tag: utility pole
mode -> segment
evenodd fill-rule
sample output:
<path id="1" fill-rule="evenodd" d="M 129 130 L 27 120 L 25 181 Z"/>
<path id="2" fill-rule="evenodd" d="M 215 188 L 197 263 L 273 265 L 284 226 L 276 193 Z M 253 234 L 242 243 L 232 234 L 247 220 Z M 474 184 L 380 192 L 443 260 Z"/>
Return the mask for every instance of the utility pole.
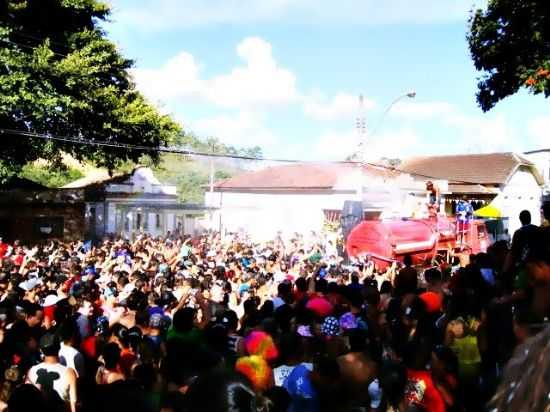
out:
<path id="1" fill-rule="evenodd" d="M 360 93 L 359 98 L 359 108 L 358 115 L 356 119 L 356 130 L 359 143 L 358 153 L 359 159 L 359 168 L 358 179 L 357 200 L 363 202 L 363 164 L 366 159 L 366 151 L 367 147 L 366 140 L 366 122 L 364 112 L 364 96 Z"/>
<path id="2" fill-rule="evenodd" d="M 210 205 L 211 208 L 214 200 L 213 196 L 214 190 L 214 179 L 215 175 L 214 166 L 214 157 L 215 156 L 210 156 L 209 163 L 210 168 L 209 185 L 209 189 Z M 209 213 L 210 219 L 210 229 L 213 230 L 214 226 L 214 213 L 211 209 Z M 210 149 L 212 155 L 215 153 L 215 143 L 212 139 Z"/>
<path id="3" fill-rule="evenodd" d="M 215 174 L 214 167 L 214 157 L 210 155 L 210 162 L 209 160 L 210 166 L 209 187 L 210 194 L 212 197 L 214 186 L 214 178 Z M 213 141 L 211 144 L 210 151 L 211 149 L 211 154 L 215 154 L 215 144 Z"/>

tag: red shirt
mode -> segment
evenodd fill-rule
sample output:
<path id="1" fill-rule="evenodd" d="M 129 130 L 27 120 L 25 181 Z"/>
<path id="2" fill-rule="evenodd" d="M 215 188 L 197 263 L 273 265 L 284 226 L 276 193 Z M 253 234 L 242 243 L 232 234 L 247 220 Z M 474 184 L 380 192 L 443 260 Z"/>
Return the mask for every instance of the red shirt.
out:
<path id="1" fill-rule="evenodd" d="M 121 369 L 123 373 L 127 376 L 130 376 L 132 367 L 137 358 L 135 354 L 130 349 L 124 348 L 123 348 L 121 352 L 120 363 Z"/>
<path id="2" fill-rule="evenodd" d="M 0 259 L 4 257 L 8 250 L 8 245 L 6 243 L 2 242 L 0 242 Z"/>
<path id="3" fill-rule="evenodd" d="M 446 410 L 445 404 L 441 395 L 435 386 L 430 372 L 422 370 L 417 370 L 407 369 L 408 382 L 405 391 L 405 398 L 408 404 L 415 404 L 422 407 L 429 412 L 445 412 Z"/>

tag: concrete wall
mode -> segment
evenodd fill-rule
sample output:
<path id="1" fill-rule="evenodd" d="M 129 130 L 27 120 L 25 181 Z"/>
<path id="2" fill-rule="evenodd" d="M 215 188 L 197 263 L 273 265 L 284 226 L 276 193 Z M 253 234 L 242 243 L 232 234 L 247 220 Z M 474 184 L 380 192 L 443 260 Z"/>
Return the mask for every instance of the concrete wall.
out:
<path id="1" fill-rule="evenodd" d="M 212 196 L 208 193 L 205 200 L 207 206 L 220 207 L 218 211 L 214 212 L 211 220 L 213 229 L 218 230 L 221 224 L 222 230 L 233 232 L 246 231 L 256 238 L 263 239 L 272 238 L 278 231 L 282 231 L 286 234 L 297 232 L 305 233 L 312 230 L 320 231 L 324 221 L 323 209 L 330 209 L 341 210 L 345 200 L 354 200 L 354 194 L 332 194 L 324 193 L 316 194 L 282 193 L 248 193 L 214 192 Z"/>

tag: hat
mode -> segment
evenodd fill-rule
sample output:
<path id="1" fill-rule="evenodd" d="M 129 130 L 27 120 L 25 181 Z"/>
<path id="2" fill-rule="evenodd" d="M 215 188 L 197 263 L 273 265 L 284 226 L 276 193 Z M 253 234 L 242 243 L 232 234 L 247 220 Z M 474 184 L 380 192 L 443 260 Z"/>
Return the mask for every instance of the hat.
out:
<path id="1" fill-rule="evenodd" d="M 341 316 L 339 322 L 340 326 L 343 330 L 354 329 L 358 328 L 358 324 L 356 316 L 352 313 L 348 312 Z"/>
<path id="2" fill-rule="evenodd" d="M 51 333 L 47 333 L 41 337 L 39 344 L 41 350 L 47 350 L 54 347 L 59 345 L 59 342 L 55 334 Z"/>
<path id="3" fill-rule="evenodd" d="M 321 330 L 322 334 L 326 336 L 332 336 L 332 337 L 340 335 L 340 326 L 337 318 L 330 316 L 325 319 L 322 325 Z"/>
<path id="4" fill-rule="evenodd" d="M 42 283 L 41 279 L 34 277 L 31 278 L 21 283 L 20 282 L 19 287 L 22 289 L 28 292 L 30 291 Z"/>
<path id="5" fill-rule="evenodd" d="M 256 355 L 260 356 L 266 360 L 269 361 L 275 360 L 278 356 L 278 351 L 275 345 L 271 336 L 265 332 L 261 331 L 253 331 L 245 337 L 244 341 L 245 347 L 249 355 Z"/>
<path id="6" fill-rule="evenodd" d="M 51 294 L 45 297 L 43 305 L 45 307 L 49 307 L 57 304 L 61 298 L 56 295 L 53 295 Z"/>
<path id="7" fill-rule="evenodd" d="M 427 313 L 436 313 L 441 311 L 442 305 L 442 299 L 440 295 L 434 292 L 428 291 L 423 293 L 419 297 L 424 303 L 426 307 Z"/>
<path id="8" fill-rule="evenodd" d="M 307 302 L 306 307 L 307 309 L 311 310 L 321 317 L 325 317 L 331 314 L 333 310 L 332 304 L 327 300 L 323 298 L 318 297 L 311 299 Z"/>

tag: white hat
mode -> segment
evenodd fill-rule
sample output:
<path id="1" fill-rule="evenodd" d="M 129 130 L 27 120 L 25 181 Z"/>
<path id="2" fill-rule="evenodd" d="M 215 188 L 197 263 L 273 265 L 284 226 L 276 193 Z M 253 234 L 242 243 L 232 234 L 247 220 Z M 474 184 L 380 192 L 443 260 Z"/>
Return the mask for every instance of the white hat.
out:
<path id="1" fill-rule="evenodd" d="M 22 289 L 26 291 L 30 291 L 42 283 L 41 279 L 35 277 L 31 277 L 31 278 L 27 280 L 20 283 L 19 286 Z"/>
<path id="2" fill-rule="evenodd" d="M 49 295 L 45 298 L 43 306 L 46 307 L 52 306 L 58 303 L 61 299 L 61 298 L 56 295 Z"/>

